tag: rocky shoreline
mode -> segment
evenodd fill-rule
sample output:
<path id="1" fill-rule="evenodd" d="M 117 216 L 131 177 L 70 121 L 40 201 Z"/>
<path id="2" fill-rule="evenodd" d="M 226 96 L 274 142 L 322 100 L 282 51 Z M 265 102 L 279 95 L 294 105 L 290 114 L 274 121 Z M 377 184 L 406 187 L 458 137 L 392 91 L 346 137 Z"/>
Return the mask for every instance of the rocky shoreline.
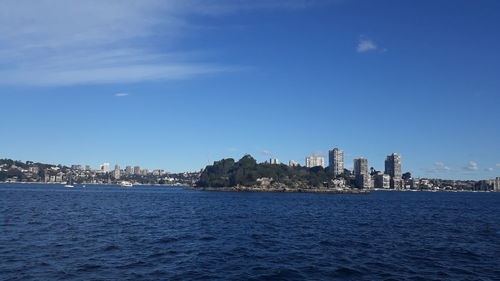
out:
<path id="1" fill-rule="evenodd" d="M 349 189 L 346 190 L 330 189 L 321 188 L 323 189 L 314 188 L 308 189 L 301 188 L 297 189 L 285 188 L 271 188 L 253 187 L 249 187 L 240 186 L 236 187 L 184 187 L 189 190 L 206 191 L 210 191 L 233 192 L 264 192 L 287 193 L 316 193 L 339 194 L 368 194 L 371 192 L 367 190 Z"/>

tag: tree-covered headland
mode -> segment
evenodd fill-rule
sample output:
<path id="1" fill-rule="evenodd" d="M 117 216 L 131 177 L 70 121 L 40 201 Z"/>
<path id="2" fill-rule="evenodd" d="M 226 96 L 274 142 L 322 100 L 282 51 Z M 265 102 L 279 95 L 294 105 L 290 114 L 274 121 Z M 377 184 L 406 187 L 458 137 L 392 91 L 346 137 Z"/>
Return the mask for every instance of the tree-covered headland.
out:
<path id="1" fill-rule="evenodd" d="M 257 163 L 255 159 L 250 155 L 246 155 L 236 162 L 233 158 L 218 160 L 212 165 L 207 166 L 201 174 L 200 179 L 197 183 L 197 187 L 234 187 L 238 186 L 255 187 L 275 187 L 298 188 L 302 189 L 307 188 L 322 188 L 345 187 L 350 187 L 352 178 L 348 170 L 342 175 L 335 177 L 333 173 L 329 168 L 317 167 L 310 168 L 298 166 L 294 167 L 282 164 Z"/>

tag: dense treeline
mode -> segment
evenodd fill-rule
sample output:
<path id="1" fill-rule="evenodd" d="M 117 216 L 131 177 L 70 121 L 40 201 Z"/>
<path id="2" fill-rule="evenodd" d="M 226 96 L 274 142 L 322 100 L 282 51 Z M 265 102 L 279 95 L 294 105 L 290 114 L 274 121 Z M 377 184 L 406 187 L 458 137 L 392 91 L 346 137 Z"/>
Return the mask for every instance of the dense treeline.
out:
<path id="1" fill-rule="evenodd" d="M 309 168 L 303 167 L 292 167 L 282 164 L 257 163 L 255 159 L 249 155 L 246 155 L 237 162 L 230 158 L 217 161 L 212 165 L 207 166 L 200 176 L 200 180 L 196 183 L 198 187 L 233 187 L 238 185 L 247 186 L 254 186 L 259 184 L 257 179 L 262 178 L 272 178 L 274 183 L 280 183 L 289 186 L 293 186 L 301 183 L 313 187 L 321 187 L 334 178 L 334 174 L 327 169 L 320 167 Z"/>

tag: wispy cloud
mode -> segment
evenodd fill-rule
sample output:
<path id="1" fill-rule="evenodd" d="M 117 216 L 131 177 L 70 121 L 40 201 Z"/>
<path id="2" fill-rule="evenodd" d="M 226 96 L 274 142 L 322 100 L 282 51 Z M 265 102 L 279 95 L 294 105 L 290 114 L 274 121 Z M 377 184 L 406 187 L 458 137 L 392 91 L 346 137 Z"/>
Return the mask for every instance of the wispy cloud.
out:
<path id="1" fill-rule="evenodd" d="M 175 52 L 174 45 L 186 34 L 195 29 L 195 25 L 189 21 L 190 15 L 201 14 L 216 16 L 251 9 L 299 9 L 320 3 L 325 3 L 330 1 L 283 0 L 273 1 L 256 0 L 252 1 L 242 0 L 229 1 L 219 0 L 208 1 L 196 0 L 144 0 L 140 1 L 128 0 L 88 0 L 84 1 L 70 0 L 2 0 L 0 4 L 0 84 L 12 84 L 53 86 L 83 84 L 124 83 L 166 79 L 184 79 L 207 74 L 240 70 L 240 67 L 221 65 L 216 62 L 206 62 L 192 52 Z"/>
<path id="2" fill-rule="evenodd" d="M 500 167 L 500 163 L 499 163 L 495 165 L 497 166 L 495 167 Z"/>
<path id="3" fill-rule="evenodd" d="M 468 165 L 462 168 L 465 170 L 470 171 L 476 171 L 480 168 L 479 167 L 478 163 L 474 161 L 470 161 Z"/>
<path id="4" fill-rule="evenodd" d="M 266 150 L 262 150 L 258 152 L 262 155 L 269 156 L 274 154 L 270 151 Z"/>
<path id="5" fill-rule="evenodd" d="M 378 49 L 378 45 L 373 41 L 363 36 L 362 35 L 359 39 L 356 49 L 359 53 L 376 50 Z"/>
<path id="6" fill-rule="evenodd" d="M 434 167 L 430 168 L 426 168 L 423 170 L 429 173 L 442 173 L 447 172 L 451 170 L 451 168 L 444 163 L 442 162 L 435 162 L 434 165 Z"/>
<path id="7" fill-rule="evenodd" d="M 494 170 L 494 169 L 490 167 L 488 168 L 483 169 L 487 172 L 490 172 Z"/>
<path id="8" fill-rule="evenodd" d="M 126 93 L 116 93 L 115 96 L 118 97 L 122 97 L 127 96 L 130 94 Z"/>

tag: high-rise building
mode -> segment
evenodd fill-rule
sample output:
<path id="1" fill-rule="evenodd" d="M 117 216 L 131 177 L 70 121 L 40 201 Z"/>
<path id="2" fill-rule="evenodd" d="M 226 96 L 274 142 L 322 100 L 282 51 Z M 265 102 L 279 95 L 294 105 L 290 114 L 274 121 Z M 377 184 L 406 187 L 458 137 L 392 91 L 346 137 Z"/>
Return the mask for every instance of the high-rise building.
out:
<path id="1" fill-rule="evenodd" d="M 334 148 L 334 149 L 329 151 L 329 167 L 333 172 L 335 176 L 342 174 L 344 171 L 344 152 L 338 148 Z"/>
<path id="2" fill-rule="evenodd" d="M 126 166 L 125 171 L 127 175 L 132 175 L 134 172 L 133 168 L 130 166 Z"/>
<path id="3" fill-rule="evenodd" d="M 289 162 L 289 166 L 291 167 L 295 167 L 299 166 L 298 162 L 294 160 L 290 160 Z"/>
<path id="4" fill-rule="evenodd" d="M 103 163 L 101 166 L 101 171 L 106 172 L 108 172 L 110 167 L 110 163 Z"/>
<path id="5" fill-rule="evenodd" d="M 318 166 L 324 167 L 324 158 L 319 156 L 315 154 L 314 154 L 310 157 L 306 157 L 306 167 L 310 168 Z"/>
<path id="6" fill-rule="evenodd" d="M 385 164 L 385 174 L 389 175 L 393 178 L 397 180 L 400 180 L 402 176 L 401 160 L 401 156 L 396 153 L 392 153 L 392 154 L 386 157 Z"/>
<path id="7" fill-rule="evenodd" d="M 143 169 L 141 172 L 141 174 L 145 176 L 148 175 L 149 171 L 148 169 Z"/>
<path id="8" fill-rule="evenodd" d="M 500 177 L 496 177 L 495 181 L 494 182 L 494 191 L 500 192 Z"/>
<path id="9" fill-rule="evenodd" d="M 354 164 L 354 175 L 357 176 L 365 174 L 366 176 L 368 173 L 368 160 L 365 158 L 357 158 L 353 160 Z"/>
<path id="10" fill-rule="evenodd" d="M 140 166 L 134 166 L 134 174 L 137 175 L 141 175 L 141 171 Z"/>
<path id="11" fill-rule="evenodd" d="M 358 188 L 370 188 L 371 186 L 371 177 L 368 172 L 368 160 L 365 158 L 357 158 L 353 160 L 354 166 L 354 175 L 356 180 L 356 184 Z"/>
<path id="12" fill-rule="evenodd" d="M 115 167 L 113 171 L 113 174 L 112 174 L 115 179 L 119 179 L 121 175 L 120 167 L 119 165 L 115 165 Z"/>
<path id="13" fill-rule="evenodd" d="M 276 164 L 274 165 L 280 164 L 279 159 L 275 158 L 271 158 L 269 161 L 270 164 Z"/>

